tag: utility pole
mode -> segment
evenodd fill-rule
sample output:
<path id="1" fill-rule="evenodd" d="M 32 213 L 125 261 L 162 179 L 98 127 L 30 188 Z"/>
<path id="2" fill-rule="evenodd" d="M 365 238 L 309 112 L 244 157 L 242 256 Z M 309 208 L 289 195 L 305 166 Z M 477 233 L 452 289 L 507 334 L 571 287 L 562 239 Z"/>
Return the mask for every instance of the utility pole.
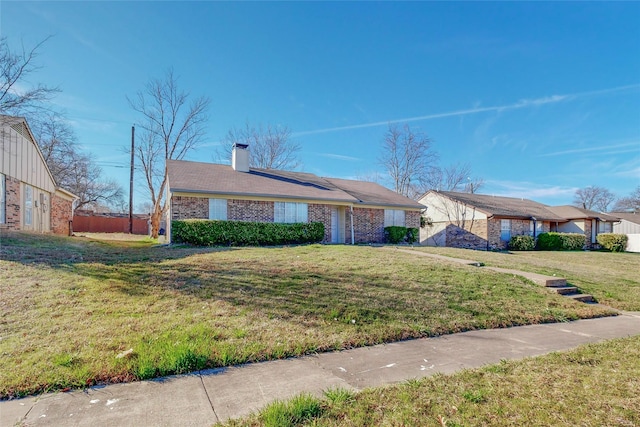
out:
<path id="1" fill-rule="evenodd" d="M 134 146 L 135 126 L 132 126 L 131 131 L 131 154 L 130 177 L 130 183 L 129 206 L 129 234 L 133 234 L 133 189 L 134 167 Z"/>

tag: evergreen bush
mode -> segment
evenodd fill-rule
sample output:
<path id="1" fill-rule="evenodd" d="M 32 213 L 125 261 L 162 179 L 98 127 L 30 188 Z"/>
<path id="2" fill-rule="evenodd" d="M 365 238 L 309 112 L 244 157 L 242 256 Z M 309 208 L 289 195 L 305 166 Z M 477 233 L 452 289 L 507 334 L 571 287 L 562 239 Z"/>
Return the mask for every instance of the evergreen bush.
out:
<path id="1" fill-rule="evenodd" d="M 596 236 L 597 241 L 603 248 L 612 252 L 624 252 L 627 244 L 628 236 L 624 234 L 608 233 L 601 233 Z"/>
<path id="2" fill-rule="evenodd" d="M 516 236 L 512 236 L 509 242 L 508 246 L 510 250 L 519 251 L 530 251 L 535 249 L 535 244 L 536 244 L 535 240 L 532 236 L 526 235 L 518 235 Z"/>
<path id="3" fill-rule="evenodd" d="M 266 246 L 309 243 L 316 243 L 322 241 L 324 237 L 324 224 L 319 222 L 286 224 L 280 223 L 271 223 L 191 219 L 189 220 L 177 220 L 172 222 L 172 241 L 179 243 L 187 243 L 202 246 Z"/>

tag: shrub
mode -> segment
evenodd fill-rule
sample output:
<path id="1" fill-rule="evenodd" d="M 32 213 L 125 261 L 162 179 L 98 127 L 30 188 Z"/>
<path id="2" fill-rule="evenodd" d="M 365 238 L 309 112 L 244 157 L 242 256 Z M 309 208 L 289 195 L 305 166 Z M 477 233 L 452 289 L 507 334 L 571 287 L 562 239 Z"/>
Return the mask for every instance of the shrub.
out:
<path id="1" fill-rule="evenodd" d="M 385 236 L 385 241 L 388 243 L 396 244 L 404 242 L 410 243 L 414 243 L 418 240 L 419 236 L 419 228 L 409 228 L 401 226 L 389 226 L 384 228 Z"/>
<path id="2" fill-rule="evenodd" d="M 579 250 L 583 249 L 586 243 L 585 235 L 578 233 L 567 233 L 550 232 L 546 233 L 539 234 L 536 244 L 536 250 Z"/>
<path id="3" fill-rule="evenodd" d="M 624 234 L 606 233 L 601 233 L 596 236 L 597 241 L 603 248 L 612 252 L 624 252 L 628 241 L 628 236 Z"/>
<path id="4" fill-rule="evenodd" d="M 510 250 L 521 251 L 532 251 L 535 247 L 535 240 L 532 236 L 526 235 L 518 235 L 516 236 L 512 236 L 510 240 L 508 245 Z"/>
<path id="5" fill-rule="evenodd" d="M 407 233 L 406 238 L 407 242 L 411 244 L 416 242 L 419 238 L 419 229 L 417 228 L 407 228 Z"/>
<path id="6" fill-rule="evenodd" d="M 321 242 L 324 237 L 324 226 L 321 222 L 287 224 L 233 221 L 190 219 L 192 220 L 180 220 L 172 222 L 172 237 L 175 242 L 180 242 L 203 246 L 262 246 Z"/>

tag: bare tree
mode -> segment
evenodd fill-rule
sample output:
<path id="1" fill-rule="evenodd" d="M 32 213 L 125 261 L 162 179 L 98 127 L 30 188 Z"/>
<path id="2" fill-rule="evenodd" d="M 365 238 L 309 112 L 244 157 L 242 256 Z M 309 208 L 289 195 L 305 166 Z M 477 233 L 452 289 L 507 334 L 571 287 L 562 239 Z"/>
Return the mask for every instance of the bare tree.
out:
<path id="1" fill-rule="evenodd" d="M 46 163 L 51 172 L 56 184 L 72 192 L 79 198 L 75 205 L 76 209 L 89 207 L 93 208 L 106 205 L 116 207 L 123 202 L 123 189 L 116 181 L 103 178 L 101 168 L 97 166 L 91 157 L 80 150 L 76 143 L 76 138 L 74 133 L 61 115 L 50 112 L 39 115 L 32 128 Z"/>
<path id="2" fill-rule="evenodd" d="M 177 78 L 171 69 L 165 73 L 164 78 L 150 80 L 143 91 L 138 92 L 134 98 L 127 98 L 131 107 L 143 116 L 142 138 L 137 139 L 134 153 L 143 170 L 145 183 L 148 188 L 153 209 L 151 213 L 151 236 L 157 239 L 161 217 L 168 210 L 168 202 L 165 197 L 167 178 L 166 159 L 183 159 L 188 152 L 197 147 L 205 135 L 205 127 L 208 117 L 206 113 L 210 100 L 206 97 L 198 97 L 189 102 L 189 94 L 179 90 Z"/>
<path id="3" fill-rule="evenodd" d="M 249 145 L 251 167 L 269 169 L 292 170 L 299 168 L 301 164 L 298 154 L 301 148 L 300 145 L 291 139 L 291 130 L 286 126 L 273 126 L 269 124 L 264 127 L 261 124 L 256 127 L 246 123 L 244 128 L 234 128 L 230 130 L 224 139 L 222 151 L 218 153 L 218 157 L 224 156 L 225 159 L 230 159 L 233 146 L 236 142 Z"/>
<path id="4" fill-rule="evenodd" d="M 627 197 L 623 197 L 617 200 L 612 210 L 612 211 L 617 212 L 626 212 L 624 211 L 633 212 L 640 212 L 640 185 Z"/>
<path id="5" fill-rule="evenodd" d="M 477 192 L 484 184 L 484 180 L 480 178 L 471 178 L 472 173 L 470 164 L 458 164 L 460 163 L 443 168 L 437 167 L 433 167 L 430 172 L 427 179 L 428 188 L 440 191 L 454 191 L 472 193 Z"/>
<path id="6" fill-rule="evenodd" d="M 35 110 L 43 110 L 44 103 L 49 100 L 60 91 L 58 87 L 50 87 L 40 84 L 31 87 L 23 86 L 29 75 L 41 68 L 34 63 L 38 55 L 38 51 L 51 37 L 46 38 L 30 50 L 23 48 L 20 53 L 13 52 L 10 48 L 6 37 L 0 37 L 0 113 L 8 115 L 28 115 Z"/>
<path id="7" fill-rule="evenodd" d="M 401 127 L 391 123 L 384 137 L 382 153 L 379 162 L 391 180 L 392 188 L 397 192 L 408 197 L 415 198 L 421 195 L 428 185 L 429 177 L 433 170 L 438 157 L 437 153 L 431 149 L 431 139 L 423 133 L 415 132 L 406 124 Z"/>
<path id="8" fill-rule="evenodd" d="M 591 210 L 597 210 L 601 212 L 606 212 L 609 206 L 616 198 L 616 196 L 606 188 L 594 186 L 589 186 L 587 187 L 576 190 L 573 202 L 575 206 Z"/>

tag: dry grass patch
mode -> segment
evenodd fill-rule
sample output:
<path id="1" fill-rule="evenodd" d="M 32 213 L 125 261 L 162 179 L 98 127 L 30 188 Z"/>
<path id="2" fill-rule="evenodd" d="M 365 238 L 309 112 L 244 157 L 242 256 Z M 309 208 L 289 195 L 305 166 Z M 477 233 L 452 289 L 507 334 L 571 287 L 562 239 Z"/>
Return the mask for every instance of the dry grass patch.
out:
<path id="1" fill-rule="evenodd" d="M 640 254 L 634 253 L 616 253 L 596 251 L 554 251 L 490 252 L 448 248 L 418 247 L 414 250 L 479 261 L 486 265 L 520 270 L 565 277 L 569 283 L 580 288 L 585 293 L 591 294 L 601 303 L 621 310 L 640 311 Z"/>
<path id="2" fill-rule="evenodd" d="M 636 356 L 640 353 L 640 336 L 583 346 L 571 351 L 517 361 L 506 361 L 480 369 L 468 370 L 452 375 L 439 374 L 425 379 L 408 381 L 400 385 L 366 390 L 357 394 L 346 391 L 329 390 L 325 399 L 295 399 L 289 402 L 278 402 L 247 418 L 229 421 L 226 426 L 264 426 L 287 425 L 340 426 L 550 426 L 635 426 L 640 424 L 640 365 Z M 307 415 L 304 424 L 286 423 L 300 413 Z M 304 408 L 318 408 L 312 412 Z"/>
<path id="3" fill-rule="evenodd" d="M 0 270 L 0 355 L 5 363 L 0 373 L 0 396 L 7 397 L 99 383 L 141 379 L 208 368 L 467 330 L 586 318 L 611 314 L 606 310 L 564 299 L 520 278 L 372 248 L 316 245 L 295 247 L 226 249 L 158 246 L 149 241 L 106 241 L 25 234 L 2 234 Z"/>

